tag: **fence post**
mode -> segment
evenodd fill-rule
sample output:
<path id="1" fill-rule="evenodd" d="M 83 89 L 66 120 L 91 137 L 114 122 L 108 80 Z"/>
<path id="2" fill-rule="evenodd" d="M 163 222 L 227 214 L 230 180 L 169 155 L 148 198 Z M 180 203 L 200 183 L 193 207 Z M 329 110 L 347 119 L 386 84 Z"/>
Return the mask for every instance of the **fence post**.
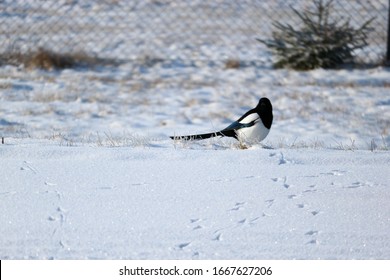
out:
<path id="1" fill-rule="evenodd" d="M 386 64 L 389 65 L 390 65 L 390 0 L 389 0 L 388 11 L 388 22 L 387 39 L 387 47 Z"/>

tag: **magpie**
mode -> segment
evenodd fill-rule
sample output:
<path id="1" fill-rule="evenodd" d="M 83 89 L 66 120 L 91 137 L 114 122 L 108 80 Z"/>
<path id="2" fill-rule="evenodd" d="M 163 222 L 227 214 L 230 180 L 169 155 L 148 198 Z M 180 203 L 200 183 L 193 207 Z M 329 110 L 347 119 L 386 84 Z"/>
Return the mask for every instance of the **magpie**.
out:
<path id="1" fill-rule="evenodd" d="M 264 97 L 259 100 L 259 102 L 256 107 L 252 109 L 247 112 L 240 118 L 227 127 L 222 130 L 215 132 L 210 133 L 200 134 L 181 136 L 170 136 L 171 139 L 178 140 L 200 140 L 218 136 L 225 137 L 232 137 L 236 139 L 241 142 L 257 143 L 265 139 L 269 132 L 273 121 L 272 105 L 269 99 Z"/>

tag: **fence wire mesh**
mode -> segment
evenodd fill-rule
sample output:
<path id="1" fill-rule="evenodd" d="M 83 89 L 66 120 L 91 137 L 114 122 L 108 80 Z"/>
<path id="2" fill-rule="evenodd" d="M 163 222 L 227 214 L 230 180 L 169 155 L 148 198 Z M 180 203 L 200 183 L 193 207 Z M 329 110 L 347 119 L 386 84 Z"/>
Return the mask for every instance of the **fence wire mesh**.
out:
<path id="1" fill-rule="evenodd" d="M 147 58 L 163 60 L 200 61 L 218 61 L 232 59 L 243 61 L 265 63 L 270 63 L 269 50 L 255 38 L 270 38 L 274 29 L 272 24 L 276 21 L 298 25 L 299 20 L 290 7 L 300 11 L 313 7 L 313 1 L 305 0 L 215 0 L 211 1 L 195 0 L 135 0 L 131 1 L 109 0 L 59 0 L 53 1 L 31 0 L 0 0 L 0 52 L 3 56 L 13 52 L 26 53 L 42 48 L 59 53 L 87 53 L 96 57 L 127 61 Z M 369 45 L 356 55 L 366 63 L 377 63 L 384 60 L 386 49 L 389 0 L 362 1 L 358 0 L 335 0 L 332 16 L 343 20 L 349 19 L 357 28 L 370 18 L 375 17 L 372 26 L 373 30 L 369 35 Z"/>

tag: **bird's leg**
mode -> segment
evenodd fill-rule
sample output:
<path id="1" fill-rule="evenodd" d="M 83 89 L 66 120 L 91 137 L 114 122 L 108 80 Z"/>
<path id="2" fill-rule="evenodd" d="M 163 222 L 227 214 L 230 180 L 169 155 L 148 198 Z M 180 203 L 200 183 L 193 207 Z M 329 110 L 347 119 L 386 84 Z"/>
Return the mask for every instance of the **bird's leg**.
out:
<path id="1" fill-rule="evenodd" d="M 239 142 L 238 147 L 241 149 L 248 149 L 248 146 L 243 142 L 242 138 L 239 137 L 238 140 Z"/>

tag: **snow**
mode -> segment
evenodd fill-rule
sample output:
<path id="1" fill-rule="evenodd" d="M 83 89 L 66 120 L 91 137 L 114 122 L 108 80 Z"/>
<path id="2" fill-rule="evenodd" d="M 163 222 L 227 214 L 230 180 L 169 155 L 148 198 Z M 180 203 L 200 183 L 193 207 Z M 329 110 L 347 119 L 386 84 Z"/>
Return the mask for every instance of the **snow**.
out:
<path id="1" fill-rule="evenodd" d="M 390 259 L 390 172 L 390 127 L 389 68 L 380 67 L 368 69 L 320 70 L 305 72 L 271 69 L 271 56 L 264 49 L 252 46 L 246 53 L 241 40 L 234 51 L 243 64 L 239 69 L 226 69 L 223 57 L 233 49 L 224 49 L 223 42 L 211 45 L 183 40 L 189 53 L 215 53 L 214 63 L 197 58 L 193 61 L 159 60 L 154 55 L 112 67 L 81 68 L 58 71 L 45 71 L 5 65 L 0 67 L 0 137 L 4 137 L 5 144 L 0 144 L 0 259 Z M 271 100 L 274 110 L 274 122 L 269 134 L 262 144 L 241 149 L 234 139 L 213 139 L 197 142 L 170 141 L 169 135 L 204 133 L 222 129 L 258 103 L 259 98 L 264 96 Z M 160 49 L 168 57 L 175 57 L 178 48 Z M 121 58 L 121 47 L 106 50 L 112 55 Z M 254 54 L 262 58 L 255 63 L 244 62 Z M 89 1 L 83 9 L 99 8 Z M 158 40 L 152 44 L 163 44 Z"/>
<path id="2" fill-rule="evenodd" d="M 0 213 L 1 228 L 0 251 L 1 259 L 240 259 L 388 259 L 390 255 L 390 223 L 389 188 L 390 176 L 388 169 L 390 159 L 388 152 L 300 149 L 265 149 L 258 147 L 245 150 L 185 149 L 168 147 L 139 148 L 125 147 L 116 148 L 100 147 L 69 147 L 33 140 L 19 141 L 1 147 L 2 167 L 0 173 L 2 179 Z"/>
<path id="3" fill-rule="evenodd" d="M 57 72 L 27 71 L 8 66 L 0 68 L 0 85 L 1 89 L 0 121 L 8 125 L 0 127 L 0 131 L 4 137 L 29 136 L 36 138 L 64 138 L 76 142 L 95 142 L 98 133 L 121 138 L 134 134 L 153 139 L 165 139 L 168 134 L 190 134 L 224 128 L 258 103 L 260 97 L 267 96 L 273 104 L 275 120 L 270 134 L 266 140 L 274 145 L 283 142 L 293 143 L 297 140 L 308 143 L 319 140 L 325 148 L 353 142 L 359 148 L 368 149 L 373 141 L 379 146 L 386 147 L 390 142 L 389 130 L 390 118 L 388 89 L 390 78 L 390 72 L 385 68 L 375 68 L 367 70 L 353 70 L 297 72 L 250 66 L 238 69 L 225 69 L 222 65 L 188 66 L 179 67 L 161 62 L 149 67 L 135 61 L 117 68 L 103 68 L 96 70 L 66 70 Z"/>

